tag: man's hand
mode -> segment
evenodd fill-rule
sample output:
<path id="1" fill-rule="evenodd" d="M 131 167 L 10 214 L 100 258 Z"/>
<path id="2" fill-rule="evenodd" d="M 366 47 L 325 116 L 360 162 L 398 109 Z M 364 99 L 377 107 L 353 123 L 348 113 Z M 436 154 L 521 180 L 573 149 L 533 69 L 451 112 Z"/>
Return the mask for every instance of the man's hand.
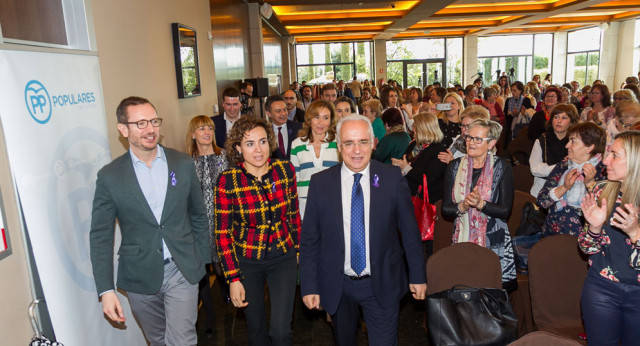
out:
<path id="1" fill-rule="evenodd" d="M 310 294 L 312 295 L 306 295 L 302 298 L 305 305 L 308 309 L 314 309 L 319 310 L 321 309 L 320 304 L 320 295 L 314 294 Z"/>
<path id="2" fill-rule="evenodd" d="M 425 300 L 426 296 L 427 284 L 425 283 L 423 284 L 410 284 L 409 287 L 411 292 L 414 299 L 419 300 Z"/>
<path id="3" fill-rule="evenodd" d="M 103 309 L 103 313 L 107 316 L 106 317 L 115 322 L 124 323 L 126 320 L 119 299 L 114 291 L 109 291 L 111 292 L 104 293 L 101 297 Z"/>
<path id="4" fill-rule="evenodd" d="M 243 285 L 241 281 L 235 281 L 230 284 L 230 298 L 233 305 L 238 308 L 242 308 L 246 307 L 249 303 L 245 301 L 245 290 Z"/>

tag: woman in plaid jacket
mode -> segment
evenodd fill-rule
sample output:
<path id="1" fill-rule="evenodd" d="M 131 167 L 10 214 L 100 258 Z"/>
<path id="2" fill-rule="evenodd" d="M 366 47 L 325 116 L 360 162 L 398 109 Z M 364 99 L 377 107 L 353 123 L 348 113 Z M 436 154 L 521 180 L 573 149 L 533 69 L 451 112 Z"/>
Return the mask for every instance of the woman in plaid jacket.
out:
<path id="1" fill-rule="evenodd" d="M 215 215 L 214 220 L 217 249 L 226 279 L 230 286 L 231 301 L 237 308 L 244 308 L 248 327 L 249 345 L 292 345 L 291 325 L 297 275 L 297 263 L 296 254 L 299 245 L 300 219 L 294 167 L 289 162 L 269 159 L 270 153 L 276 148 L 272 127 L 263 120 L 253 116 L 244 116 L 235 123 L 225 143 L 226 152 L 231 168 L 220 175 L 215 192 Z M 267 326 L 266 310 L 264 305 L 265 281 L 269 289 L 271 304 L 271 328 Z"/>

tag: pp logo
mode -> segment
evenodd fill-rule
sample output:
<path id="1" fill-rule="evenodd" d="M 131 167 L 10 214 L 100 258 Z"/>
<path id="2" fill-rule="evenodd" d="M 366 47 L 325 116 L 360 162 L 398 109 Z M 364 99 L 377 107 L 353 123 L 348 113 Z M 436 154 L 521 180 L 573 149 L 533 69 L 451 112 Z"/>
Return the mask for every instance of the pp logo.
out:
<path id="1" fill-rule="evenodd" d="M 30 80 L 25 87 L 25 102 L 28 110 L 32 118 L 37 122 L 41 124 L 45 124 L 50 120 L 52 112 L 52 106 L 49 94 L 45 87 L 38 80 Z"/>

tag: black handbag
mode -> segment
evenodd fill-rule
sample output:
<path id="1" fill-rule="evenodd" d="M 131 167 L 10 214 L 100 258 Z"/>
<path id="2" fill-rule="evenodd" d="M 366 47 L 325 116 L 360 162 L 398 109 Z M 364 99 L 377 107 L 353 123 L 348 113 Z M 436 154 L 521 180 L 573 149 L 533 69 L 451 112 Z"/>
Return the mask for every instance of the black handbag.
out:
<path id="1" fill-rule="evenodd" d="M 476 288 L 464 286 L 457 286 L 453 288 L 427 296 L 426 303 L 428 338 L 431 345 L 505 345 L 516 340 L 517 336 L 518 324 L 517 318 L 509 302 L 507 293 L 504 289 L 484 288 Z"/>

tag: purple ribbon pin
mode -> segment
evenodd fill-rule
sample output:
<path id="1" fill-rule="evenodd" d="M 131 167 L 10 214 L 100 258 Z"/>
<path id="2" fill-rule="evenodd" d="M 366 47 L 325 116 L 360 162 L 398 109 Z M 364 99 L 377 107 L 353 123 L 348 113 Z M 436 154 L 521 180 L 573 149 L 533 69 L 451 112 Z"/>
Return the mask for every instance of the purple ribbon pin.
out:
<path id="1" fill-rule="evenodd" d="M 172 170 L 170 174 L 171 180 L 171 185 L 174 186 L 178 183 L 177 182 L 175 175 L 175 172 L 173 171 Z"/>
<path id="2" fill-rule="evenodd" d="M 374 174 L 373 183 L 372 185 L 377 188 L 379 187 L 379 180 L 380 180 L 378 175 L 376 174 Z"/>

